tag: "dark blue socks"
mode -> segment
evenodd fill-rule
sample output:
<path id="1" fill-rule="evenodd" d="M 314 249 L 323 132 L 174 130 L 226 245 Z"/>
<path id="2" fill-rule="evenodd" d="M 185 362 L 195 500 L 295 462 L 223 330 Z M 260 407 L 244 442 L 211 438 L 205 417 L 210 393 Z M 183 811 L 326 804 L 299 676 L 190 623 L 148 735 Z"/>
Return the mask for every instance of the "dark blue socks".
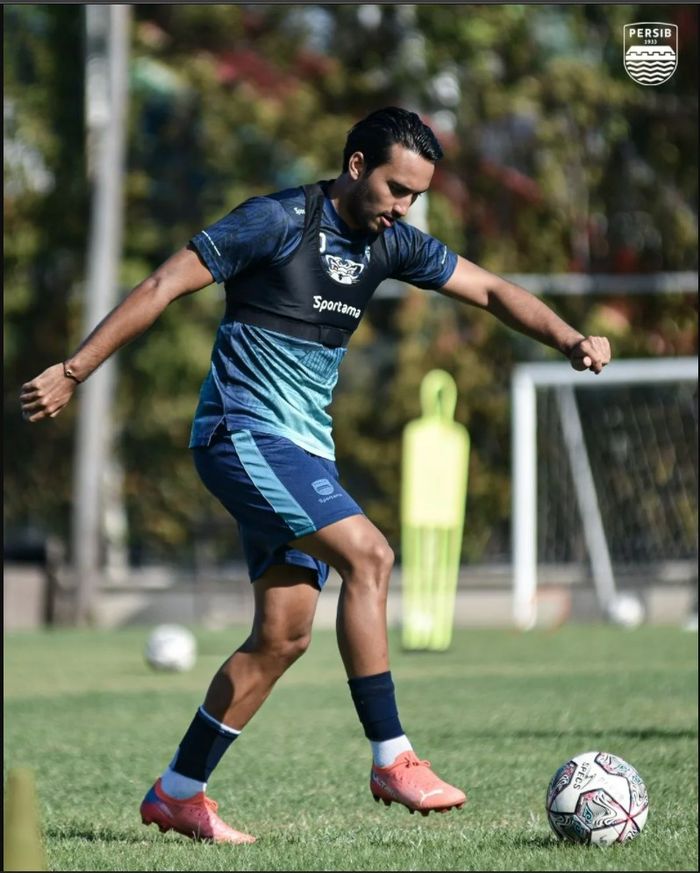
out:
<path id="1" fill-rule="evenodd" d="M 398 716 L 394 686 L 391 676 L 391 671 L 366 677 L 351 678 L 347 681 L 358 716 L 363 726 L 366 737 L 374 742 L 389 740 L 404 734 Z"/>
<path id="2" fill-rule="evenodd" d="M 176 757 L 171 765 L 171 769 L 177 773 L 200 782 L 205 783 L 227 749 L 240 733 L 216 720 L 200 707 L 180 744 Z"/>

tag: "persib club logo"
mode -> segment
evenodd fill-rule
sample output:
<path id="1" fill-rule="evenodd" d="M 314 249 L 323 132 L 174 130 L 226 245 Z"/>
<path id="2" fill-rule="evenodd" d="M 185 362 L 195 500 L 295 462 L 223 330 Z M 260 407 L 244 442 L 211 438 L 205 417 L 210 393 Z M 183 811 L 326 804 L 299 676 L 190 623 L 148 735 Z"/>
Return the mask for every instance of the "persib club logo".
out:
<path id="1" fill-rule="evenodd" d="M 311 484 L 315 491 L 320 495 L 324 496 L 333 493 L 334 487 L 329 480 L 324 478 L 324 479 L 315 480 Z"/>
<path id="2" fill-rule="evenodd" d="M 646 86 L 659 85 L 669 80 L 676 70 L 678 61 L 678 29 L 676 25 L 662 22 L 639 22 L 624 25 L 624 66 L 628 75 L 637 83 Z"/>

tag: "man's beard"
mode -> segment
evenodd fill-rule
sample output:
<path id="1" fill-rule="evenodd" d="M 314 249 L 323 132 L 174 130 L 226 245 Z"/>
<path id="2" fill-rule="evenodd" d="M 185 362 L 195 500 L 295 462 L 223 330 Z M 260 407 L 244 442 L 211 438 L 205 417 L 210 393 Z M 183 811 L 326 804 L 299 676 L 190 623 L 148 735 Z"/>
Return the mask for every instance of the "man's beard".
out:
<path id="1" fill-rule="evenodd" d="M 369 184 L 366 178 L 362 177 L 356 182 L 346 201 L 346 209 L 353 222 L 355 228 L 366 233 L 372 232 L 376 232 L 376 228 L 372 226 L 371 222 L 374 217 L 369 211 L 366 205 L 367 193 L 369 190 Z"/>

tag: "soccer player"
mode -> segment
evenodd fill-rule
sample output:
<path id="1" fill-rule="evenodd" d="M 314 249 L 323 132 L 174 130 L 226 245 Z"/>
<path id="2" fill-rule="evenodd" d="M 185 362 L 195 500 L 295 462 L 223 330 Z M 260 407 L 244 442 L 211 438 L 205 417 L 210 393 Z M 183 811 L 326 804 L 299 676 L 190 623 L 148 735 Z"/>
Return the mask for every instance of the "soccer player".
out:
<path id="1" fill-rule="evenodd" d="M 317 600 L 332 566 L 342 578 L 337 615 L 337 639 L 352 699 L 372 752 L 370 787 L 373 796 L 425 814 L 463 806 L 465 793 L 440 779 L 415 752 L 400 722 L 389 663 L 386 621 L 387 592 L 394 556 L 388 542 L 338 480 L 328 407 L 349 340 L 378 284 L 390 276 L 487 310 L 513 328 L 562 352 L 576 369 L 600 373 L 611 357 L 607 338 L 582 335 L 531 294 L 450 251 L 446 245 L 402 221 L 415 199 L 428 190 L 441 149 L 433 132 L 416 114 L 392 106 L 374 112 L 350 129 L 344 151 L 342 172 L 336 179 L 251 198 L 201 232 L 130 292 L 65 361 L 55 364 L 21 388 L 23 417 L 32 423 L 58 414 L 86 378 L 119 348 L 147 329 L 173 300 L 217 282 L 226 286 L 226 310 L 214 343 L 210 369 L 202 386 L 189 442 L 201 480 L 237 521 L 254 591 L 255 610 L 251 634 L 220 667 L 170 763 L 146 795 L 141 806 L 142 822 L 214 842 L 251 843 L 255 837 L 235 831 L 218 816 L 216 803 L 204 792 L 213 769 L 271 692 L 276 681 L 308 648 Z"/>

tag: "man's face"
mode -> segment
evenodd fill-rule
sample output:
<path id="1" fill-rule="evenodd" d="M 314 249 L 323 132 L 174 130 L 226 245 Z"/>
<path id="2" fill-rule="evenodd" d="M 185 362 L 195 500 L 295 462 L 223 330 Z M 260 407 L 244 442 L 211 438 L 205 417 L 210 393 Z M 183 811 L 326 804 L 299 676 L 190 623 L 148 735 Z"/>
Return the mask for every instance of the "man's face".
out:
<path id="1" fill-rule="evenodd" d="M 363 153 L 357 152 L 351 155 L 347 172 L 354 183 L 348 192 L 345 207 L 354 229 L 373 233 L 382 232 L 391 226 L 395 220 L 403 218 L 418 196 L 428 189 L 434 172 L 434 163 L 398 144 L 393 144 L 389 153 L 389 162 L 375 167 L 368 175 L 365 171 Z"/>

